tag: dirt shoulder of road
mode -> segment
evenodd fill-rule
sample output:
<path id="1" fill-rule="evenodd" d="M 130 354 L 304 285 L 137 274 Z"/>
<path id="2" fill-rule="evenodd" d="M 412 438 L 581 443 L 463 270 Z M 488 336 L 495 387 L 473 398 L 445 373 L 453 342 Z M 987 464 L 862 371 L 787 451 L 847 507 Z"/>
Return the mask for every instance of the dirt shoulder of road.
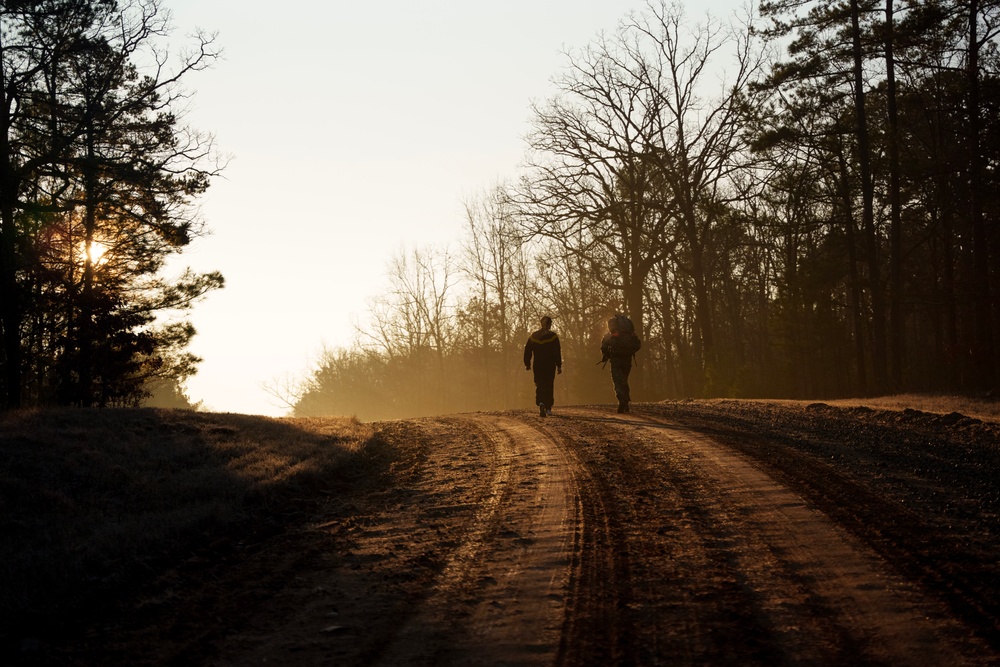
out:
<path id="1" fill-rule="evenodd" d="M 875 409 L 862 405 L 843 407 L 818 402 L 796 404 L 749 401 L 721 400 L 667 402 L 650 407 L 653 413 L 694 428 L 750 458 L 871 547 L 902 574 L 937 596 L 992 646 L 992 651 L 1000 651 L 1000 526 L 1000 424 L 953 412 L 929 412 L 911 408 Z"/>

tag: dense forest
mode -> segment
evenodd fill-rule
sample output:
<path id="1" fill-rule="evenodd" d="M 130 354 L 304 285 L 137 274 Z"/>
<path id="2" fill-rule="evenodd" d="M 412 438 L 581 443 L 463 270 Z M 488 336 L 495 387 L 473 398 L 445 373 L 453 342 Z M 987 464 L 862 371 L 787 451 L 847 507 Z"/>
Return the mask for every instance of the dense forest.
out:
<path id="1" fill-rule="evenodd" d="M 22 0 L 0 2 L 0 328 L 2 332 L 0 402 L 5 408 L 50 404 L 85 406 L 133 405 L 158 392 L 184 405 L 183 381 L 195 371 L 199 360 L 185 349 L 195 331 L 182 314 L 206 292 L 223 286 L 221 274 L 187 272 L 171 280 L 163 276 L 164 263 L 203 231 L 192 204 L 222 167 L 210 136 L 183 126 L 182 114 L 188 94 L 181 84 L 191 74 L 208 66 L 216 57 L 211 36 L 200 35 L 180 59 L 169 59 L 163 42 L 169 33 L 169 18 L 157 0 Z"/>
<path id="2" fill-rule="evenodd" d="M 299 415 L 346 414 L 375 418 L 531 405 L 532 386 L 521 362 L 522 346 L 542 315 L 551 315 L 562 341 L 566 370 L 556 381 L 558 404 L 612 401 L 608 373 L 595 363 L 608 316 L 619 311 L 631 315 L 644 342 L 632 377 L 636 401 L 673 397 L 837 397 L 917 391 L 988 394 L 995 386 L 1000 362 L 998 179 L 1000 100 L 997 41 L 1000 6 L 995 0 L 775 1 L 761 5 L 759 16 L 691 19 L 677 4 L 652 3 L 582 49 L 567 52 L 552 98 L 533 103 L 525 162 L 513 178 L 487 187 L 466 202 L 466 234 L 459 249 L 404 248 L 387 265 L 391 289 L 374 299 L 352 347 L 326 350 L 301 382 L 271 389 Z"/>

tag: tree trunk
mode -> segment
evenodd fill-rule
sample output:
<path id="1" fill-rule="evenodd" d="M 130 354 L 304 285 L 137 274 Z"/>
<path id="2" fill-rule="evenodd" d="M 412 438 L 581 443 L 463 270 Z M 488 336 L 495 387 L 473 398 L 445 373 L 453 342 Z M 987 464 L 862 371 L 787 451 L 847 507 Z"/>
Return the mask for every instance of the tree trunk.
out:
<path id="1" fill-rule="evenodd" d="M 990 298 L 988 237 L 982 209 L 982 181 L 983 161 L 981 155 L 981 114 L 980 105 L 978 16 L 979 0 L 970 0 L 969 9 L 968 61 L 967 84 L 968 88 L 967 109 L 969 128 L 969 200 L 972 229 L 973 279 L 973 316 L 974 328 L 973 359 L 974 386 L 979 389 L 992 389 L 995 376 L 993 364 L 992 337 L 992 306 Z"/>
<path id="2" fill-rule="evenodd" d="M 74 403 L 83 407 L 91 407 L 96 403 L 103 407 L 103 394 L 99 400 L 95 391 L 95 350 L 96 346 L 94 265 L 92 256 L 97 224 L 97 172 L 93 125 L 88 123 L 87 134 L 87 149 L 84 178 L 85 191 L 83 273 L 83 283 L 81 295 L 79 326 L 77 337 L 79 384 Z"/>
<path id="3" fill-rule="evenodd" d="M 860 22 L 860 9 L 858 0 L 850 0 L 852 26 L 853 70 L 858 160 L 861 181 L 863 204 L 863 225 L 866 241 L 866 252 L 872 311 L 873 359 L 875 390 L 880 393 L 885 391 L 888 385 L 886 355 L 885 316 L 878 256 L 878 237 L 874 221 L 874 188 L 870 162 L 871 158 L 870 141 L 867 124 Z"/>
<path id="4" fill-rule="evenodd" d="M 23 307 L 17 277 L 17 233 L 15 225 L 15 213 L 17 204 L 18 180 L 12 160 L 10 140 L 12 109 L 13 102 L 7 96 L 7 76 L 0 60 L 0 93 L 4 107 L 0 112 L 0 211 L 0 326 L 3 338 L 3 391 L 0 402 L 3 408 L 12 409 L 21 406 L 22 367 L 21 328 L 23 316 Z M 0 55 L 4 48 L 0 44 Z"/>
<path id="5" fill-rule="evenodd" d="M 887 92 L 887 135 L 890 179 L 889 192 L 891 214 L 890 225 L 890 302 L 889 325 L 890 371 L 893 390 L 903 389 L 903 370 L 905 359 L 903 328 L 902 264 L 900 174 L 900 165 L 898 141 L 898 122 L 894 51 L 894 0 L 886 0 L 885 19 L 885 51 Z"/>
<path id="6" fill-rule="evenodd" d="M 857 368 L 857 380 L 858 388 L 862 396 L 867 395 L 868 389 L 866 349 L 865 343 L 862 306 L 856 240 L 850 193 L 848 168 L 842 147 L 838 147 L 839 174 L 838 181 L 842 205 L 848 256 L 850 310 L 852 317 L 855 346 L 855 360 Z"/>
<path id="7" fill-rule="evenodd" d="M 22 366 L 22 356 L 20 332 L 22 320 L 21 301 L 16 275 L 16 235 L 14 229 L 14 207 L 5 201 L 0 206 L 1 225 L 0 234 L 0 322 L 3 332 L 3 407 L 7 409 L 19 408 L 21 404 Z M 1 196 L 5 199 L 10 191 L 9 179 L 3 178 L 0 187 L 4 192 Z"/>
<path id="8" fill-rule="evenodd" d="M 697 317 L 697 332 L 696 336 L 700 341 L 702 378 L 701 383 L 701 395 L 704 395 L 705 390 L 709 389 L 715 373 L 714 333 L 710 303 L 704 265 L 703 250 L 699 247 L 692 249 L 692 267 L 694 287 L 695 309 Z"/>

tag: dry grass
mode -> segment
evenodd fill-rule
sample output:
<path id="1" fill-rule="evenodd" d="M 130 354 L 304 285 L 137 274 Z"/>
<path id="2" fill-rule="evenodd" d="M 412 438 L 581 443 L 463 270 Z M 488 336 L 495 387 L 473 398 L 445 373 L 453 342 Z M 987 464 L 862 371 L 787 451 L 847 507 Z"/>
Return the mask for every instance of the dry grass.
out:
<path id="1" fill-rule="evenodd" d="M 276 529 L 297 501 L 336 491 L 337 486 L 376 475 L 391 454 L 370 427 L 349 419 L 286 419 L 156 409 L 27 411 L 0 416 L 0 582 L 0 628 L 80 610 L 103 594 L 190 556 L 220 538 L 238 539 Z"/>
<path id="2" fill-rule="evenodd" d="M 953 395 L 911 394 L 902 394 L 877 397 L 845 399 L 825 399 L 820 401 L 829 405 L 841 407 L 853 407 L 864 406 L 875 409 L 898 411 L 912 409 L 930 413 L 947 414 L 955 412 L 984 421 L 1000 423 L 1000 401 L 987 399 Z M 804 406 L 817 401 L 805 400 L 779 400 L 757 399 L 766 402 L 784 405 Z"/>
<path id="3" fill-rule="evenodd" d="M 991 400 L 958 396 L 902 394 L 876 398 L 868 401 L 860 400 L 849 400 L 827 401 L 831 404 L 851 407 L 861 405 L 879 409 L 892 410 L 914 409 L 922 411 L 943 414 L 958 413 L 985 421 L 1000 422 L 1000 402 Z"/>

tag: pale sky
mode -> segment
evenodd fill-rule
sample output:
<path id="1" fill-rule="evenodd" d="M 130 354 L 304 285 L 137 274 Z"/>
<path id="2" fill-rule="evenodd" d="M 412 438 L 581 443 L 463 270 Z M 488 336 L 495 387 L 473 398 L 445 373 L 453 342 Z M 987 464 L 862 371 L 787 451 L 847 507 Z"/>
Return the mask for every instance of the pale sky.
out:
<path id="1" fill-rule="evenodd" d="M 255 0 L 162 0 L 173 16 L 177 41 L 197 28 L 216 33 L 225 57 L 209 71 L 190 75 L 186 87 L 194 93 L 188 124 L 214 134 L 220 149 L 234 158 L 199 203 L 211 236 L 196 240 L 179 258 L 179 266 L 224 273 L 227 285 L 196 306 L 189 317 L 199 332 L 189 349 L 204 360 L 187 386 L 189 396 L 210 411 L 274 415 L 288 412 L 261 388 L 274 378 L 305 377 L 323 348 L 350 344 L 355 323 L 367 316 L 367 300 L 383 291 L 386 261 L 402 247 L 457 245 L 463 230 L 463 202 L 502 179 L 514 177 L 524 152 L 532 102 L 553 95 L 551 80 L 567 62 L 561 52 L 586 46 L 601 31 L 613 32 L 622 16 L 645 7 L 645 0 L 382 0 L 288 0 L 278 3 Z M 692 14 L 732 6 L 730 0 L 712 0 L 688 5 Z"/>

